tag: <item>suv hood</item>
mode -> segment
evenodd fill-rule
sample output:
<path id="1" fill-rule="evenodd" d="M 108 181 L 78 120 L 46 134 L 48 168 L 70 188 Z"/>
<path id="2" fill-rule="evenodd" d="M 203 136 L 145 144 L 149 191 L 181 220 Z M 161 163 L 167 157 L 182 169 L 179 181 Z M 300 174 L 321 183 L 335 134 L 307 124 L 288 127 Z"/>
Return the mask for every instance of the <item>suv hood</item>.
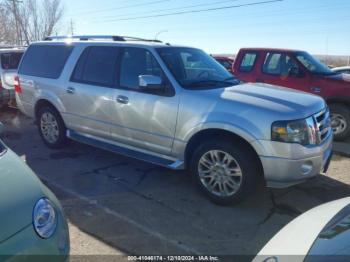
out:
<path id="1" fill-rule="evenodd" d="M 271 116 L 274 120 L 294 120 L 308 117 L 319 112 L 326 107 L 325 101 L 320 97 L 307 93 L 283 87 L 265 84 L 251 84 L 243 84 L 236 86 L 225 88 L 223 92 L 220 89 L 220 97 L 226 101 L 234 101 L 238 104 L 241 104 L 250 111 L 254 111 L 253 114 L 259 114 L 263 117 Z"/>
<path id="2" fill-rule="evenodd" d="M 0 229 L 0 243 L 6 240 L 23 229 L 31 225 L 32 221 L 32 213 L 36 201 L 43 197 L 43 193 L 40 180 L 37 177 L 18 156 L 14 154 L 11 150 L 8 149 L 3 155 L 0 155 L 0 216 L 1 220 Z"/>

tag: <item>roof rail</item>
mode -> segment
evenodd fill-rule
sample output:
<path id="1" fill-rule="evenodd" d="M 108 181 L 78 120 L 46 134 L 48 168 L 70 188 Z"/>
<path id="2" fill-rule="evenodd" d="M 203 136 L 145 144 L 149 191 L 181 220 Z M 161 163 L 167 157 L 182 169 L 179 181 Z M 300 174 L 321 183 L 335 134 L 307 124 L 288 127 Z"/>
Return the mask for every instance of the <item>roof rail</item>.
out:
<path id="1" fill-rule="evenodd" d="M 137 41 L 152 42 L 163 43 L 159 40 L 156 40 L 146 39 L 134 37 L 125 36 L 107 35 L 69 35 L 65 36 L 49 36 L 45 37 L 44 41 L 64 40 L 70 40 L 68 39 L 75 40 L 85 41 L 92 40 L 107 40 L 123 42 L 128 41 Z"/>
<path id="2" fill-rule="evenodd" d="M 0 45 L 0 49 L 23 49 L 28 47 L 26 46 L 11 45 Z"/>

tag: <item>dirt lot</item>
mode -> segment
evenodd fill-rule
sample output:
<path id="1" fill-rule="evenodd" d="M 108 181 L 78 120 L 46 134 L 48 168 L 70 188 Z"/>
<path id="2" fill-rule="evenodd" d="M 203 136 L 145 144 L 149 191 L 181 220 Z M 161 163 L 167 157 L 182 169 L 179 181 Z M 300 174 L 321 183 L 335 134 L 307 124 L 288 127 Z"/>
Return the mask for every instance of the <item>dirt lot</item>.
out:
<path id="1" fill-rule="evenodd" d="M 3 137 L 6 143 L 20 156 L 26 160 L 28 164 L 55 193 L 61 201 L 70 222 L 71 250 L 73 255 L 155 254 L 159 254 L 255 255 L 269 239 L 296 216 L 322 203 L 350 195 L 350 158 L 334 156 L 327 176 L 320 176 L 304 184 L 283 190 L 271 190 L 260 187 L 258 192 L 245 202 L 235 207 L 217 207 L 201 196 L 194 187 L 187 172 L 176 172 L 80 144 L 72 143 L 65 149 L 57 151 L 49 149 L 43 145 L 32 120 L 26 118 L 13 110 L 0 112 L 0 119 L 7 127 Z"/>

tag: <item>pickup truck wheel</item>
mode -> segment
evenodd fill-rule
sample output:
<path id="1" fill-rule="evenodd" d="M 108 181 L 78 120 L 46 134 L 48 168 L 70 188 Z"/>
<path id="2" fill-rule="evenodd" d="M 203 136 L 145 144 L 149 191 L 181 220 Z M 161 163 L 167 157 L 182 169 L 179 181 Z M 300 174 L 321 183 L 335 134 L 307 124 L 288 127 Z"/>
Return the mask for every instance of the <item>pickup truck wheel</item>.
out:
<path id="1" fill-rule="evenodd" d="M 45 143 L 48 147 L 53 149 L 60 148 L 65 144 L 66 140 L 66 129 L 63 121 L 59 113 L 54 109 L 50 107 L 45 107 L 40 109 L 38 113 L 38 127 L 40 135 Z"/>
<path id="2" fill-rule="evenodd" d="M 236 204 L 245 198 L 249 193 L 255 189 L 258 180 L 257 178 L 257 174 L 259 170 L 255 156 L 243 145 L 237 144 L 233 141 L 225 141 L 207 142 L 201 145 L 195 151 L 191 163 L 191 171 L 200 190 L 212 201 L 217 204 L 222 205 Z"/>
<path id="3" fill-rule="evenodd" d="M 330 105 L 331 117 L 331 124 L 333 131 L 335 140 L 341 141 L 346 139 L 346 138 L 350 137 L 350 108 L 344 105 L 338 104 L 332 104 Z"/>

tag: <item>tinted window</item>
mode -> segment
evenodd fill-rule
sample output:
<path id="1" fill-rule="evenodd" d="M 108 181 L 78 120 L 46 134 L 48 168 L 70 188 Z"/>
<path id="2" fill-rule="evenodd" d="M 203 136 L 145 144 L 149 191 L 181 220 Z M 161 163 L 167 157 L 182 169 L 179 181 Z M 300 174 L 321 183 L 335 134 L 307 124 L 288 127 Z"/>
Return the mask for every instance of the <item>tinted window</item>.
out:
<path id="1" fill-rule="evenodd" d="M 18 68 L 20 61 L 23 55 L 23 53 L 3 53 L 5 54 L 1 54 L 1 67 L 6 70 L 13 70 Z"/>
<path id="2" fill-rule="evenodd" d="M 230 61 L 222 60 L 216 60 L 227 69 L 228 69 L 228 70 L 232 68 L 232 63 L 228 62 Z"/>
<path id="3" fill-rule="evenodd" d="M 72 81 L 92 84 L 106 86 L 112 86 L 114 82 L 116 74 L 116 67 L 118 52 L 118 47 L 101 47 L 91 47 L 86 49 L 80 58 L 73 75 Z"/>
<path id="4" fill-rule="evenodd" d="M 121 55 L 120 72 L 120 86 L 126 88 L 137 89 L 139 86 L 139 75 L 152 75 L 162 77 L 162 71 L 158 63 L 155 59 L 153 55 L 147 50 L 139 48 L 124 48 Z"/>
<path id="5" fill-rule="evenodd" d="M 257 55 L 256 53 L 246 53 L 244 56 L 240 65 L 239 71 L 244 72 L 248 72 L 252 71 L 253 67 L 254 67 Z"/>
<path id="6" fill-rule="evenodd" d="M 268 74 L 279 75 L 288 75 L 292 68 L 299 68 L 299 67 L 295 61 L 289 56 L 285 54 L 281 53 L 268 53 L 266 56 L 263 67 L 263 72 Z"/>
<path id="7" fill-rule="evenodd" d="M 63 45 L 31 45 L 28 49 L 21 64 L 19 71 L 20 74 L 39 77 L 56 79 L 59 78 L 66 62 L 73 49 L 73 46 Z"/>

